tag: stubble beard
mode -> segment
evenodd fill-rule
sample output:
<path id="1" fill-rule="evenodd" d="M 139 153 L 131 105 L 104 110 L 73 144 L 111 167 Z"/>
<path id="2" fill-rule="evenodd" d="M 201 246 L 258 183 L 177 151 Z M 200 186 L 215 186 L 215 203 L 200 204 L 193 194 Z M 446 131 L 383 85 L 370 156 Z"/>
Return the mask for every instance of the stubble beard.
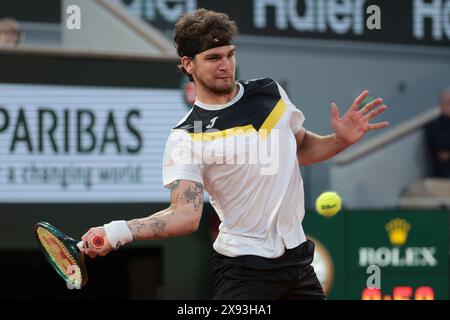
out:
<path id="1" fill-rule="evenodd" d="M 219 95 L 224 94 L 228 94 L 232 93 L 236 85 L 234 78 L 233 81 L 228 87 L 222 87 L 212 86 L 208 84 L 203 80 L 202 79 L 198 79 L 198 80 L 201 84 L 204 87 L 215 94 Z"/>

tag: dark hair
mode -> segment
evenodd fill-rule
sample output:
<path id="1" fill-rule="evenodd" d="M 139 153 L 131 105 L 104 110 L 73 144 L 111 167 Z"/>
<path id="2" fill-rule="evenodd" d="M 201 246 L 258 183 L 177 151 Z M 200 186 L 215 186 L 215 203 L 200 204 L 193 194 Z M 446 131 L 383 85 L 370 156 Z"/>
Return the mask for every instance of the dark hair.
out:
<path id="1" fill-rule="evenodd" d="M 193 58 L 197 54 L 212 48 L 228 45 L 232 44 L 233 37 L 237 35 L 238 30 L 235 22 L 230 20 L 227 14 L 204 9 L 199 9 L 192 12 L 184 14 L 175 24 L 174 35 L 174 41 L 179 57 L 187 56 Z M 192 78 L 180 64 L 178 68 L 187 75 L 192 82 Z"/>

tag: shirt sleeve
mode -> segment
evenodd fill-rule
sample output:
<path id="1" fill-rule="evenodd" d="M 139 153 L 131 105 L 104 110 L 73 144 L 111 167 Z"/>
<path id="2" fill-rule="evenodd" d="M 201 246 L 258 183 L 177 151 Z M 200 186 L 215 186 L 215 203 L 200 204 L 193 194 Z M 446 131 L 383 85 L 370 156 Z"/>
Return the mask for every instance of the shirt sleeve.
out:
<path id="1" fill-rule="evenodd" d="M 289 110 L 291 111 L 290 120 L 290 127 L 293 133 L 296 134 L 301 130 L 305 117 L 303 114 L 290 100 L 284 89 L 277 83 L 278 88 L 281 98 L 284 102 Z"/>
<path id="2" fill-rule="evenodd" d="M 201 160 L 196 152 L 194 142 L 187 133 L 181 130 L 173 130 L 168 139 L 164 153 L 163 166 L 163 184 L 166 188 L 170 188 L 172 183 L 177 180 L 189 180 L 203 184 L 201 169 Z"/>

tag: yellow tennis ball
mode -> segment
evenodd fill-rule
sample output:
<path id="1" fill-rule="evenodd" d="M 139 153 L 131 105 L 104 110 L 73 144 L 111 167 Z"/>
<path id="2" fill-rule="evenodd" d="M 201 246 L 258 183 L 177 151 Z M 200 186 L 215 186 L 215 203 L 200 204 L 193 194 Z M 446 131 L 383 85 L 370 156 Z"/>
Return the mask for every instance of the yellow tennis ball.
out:
<path id="1" fill-rule="evenodd" d="M 335 192 L 328 191 L 321 194 L 316 200 L 316 209 L 318 213 L 324 216 L 329 217 L 333 216 L 339 212 L 341 208 L 341 205 L 342 201 L 339 195 Z"/>

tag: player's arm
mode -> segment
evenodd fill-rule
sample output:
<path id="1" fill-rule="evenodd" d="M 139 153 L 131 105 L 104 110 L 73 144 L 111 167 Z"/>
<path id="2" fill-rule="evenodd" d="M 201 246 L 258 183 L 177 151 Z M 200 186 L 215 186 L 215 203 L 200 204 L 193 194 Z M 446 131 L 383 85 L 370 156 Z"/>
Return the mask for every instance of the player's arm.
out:
<path id="1" fill-rule="evenodd" d="M 175 180 L 171 186 L 171 203 L 170 207 L 147 217 L 126 221 L 114 221 L 101 227 L 91 228 L 82 238 L 84 245 L 83 251 L 94 259 L 97 255 L 104 256 L 113 250 L 130 242 L 136 240 L 153 240 L 186 235 L 197 230 L 200 222 L 203 208 L 203 187 L 201 183 L 188 180 Z M 100 236 L 106 239 L 105 246 L 99 249 L 97 249 L 90 245 L 94 236 Z"/>
<path id="2" fill-rule="evenodd" d="M 170 207 L 145 218 L 135 219 L 127 222 L 129 228 L 134 240 L 150 240 L 167 238 L 185 235 L 193 232 L 197 230 L 200 222 L 203 208 L 203 187 L 200 183 L 187 180 L 177 180 L 172 183 L 171 190 L 171 203 Z"/>
<path id="3" fill-rule="evenodd" d="M 297 156 L 301 165 L 308 165 L 329 159 L 333 157 L 361 139 L 368 131 L 386 127 L 390 124 L 386 121 L 373 124 L 369 123 L 370 120 L 376 117 L 388 108 L 384 105 L 379 106 L 383 101 L 381 98 L 375 99 L 360 108 L 361 104 L 368 96 L 368 91 L 363 91 L 355 100 L 344 115 L 340 117 L 338 108 L 336 104 L 332 102 L 331 109 L 331 123 L 334 133 L 326 136 L 321 136 L 306 130 L 303 128 L 296 134 L 297 148 Z"/>
<path id="4" fill-rule="evenodd" d="M 335 134 L 324 136 L 318 135 L 303 128 L 295 135 L 297 144 L 297 157 L 300 165 L 304 166 L 330 159 L 347 148 L 348 144 L 338 139 Z"/>

